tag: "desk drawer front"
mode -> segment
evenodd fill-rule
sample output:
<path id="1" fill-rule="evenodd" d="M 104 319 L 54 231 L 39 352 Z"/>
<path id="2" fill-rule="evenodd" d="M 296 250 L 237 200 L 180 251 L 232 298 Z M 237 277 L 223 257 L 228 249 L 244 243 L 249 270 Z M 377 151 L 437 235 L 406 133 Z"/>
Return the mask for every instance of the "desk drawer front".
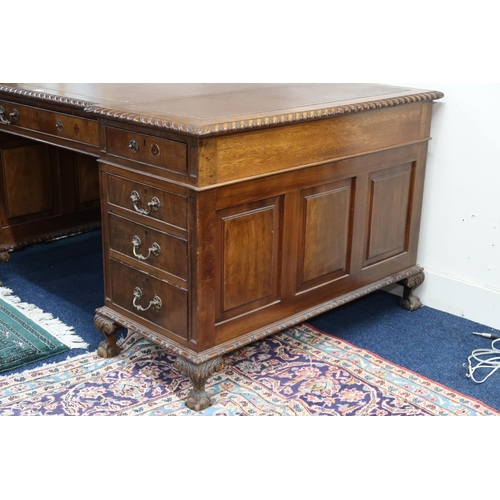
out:
<path id="1" fill-rule="evenodd" d="M 110 271 L 112 286 L 112 302 L 132 315 L 133 319 L 138 321 L 145 320 L 154 324 L 186 340 L 188 335 L 188 309 L 187 290 L 172 285 L 164 281 L 155 278 L 147 274 L 115 261 L 110 260 Z"/>
<path id="2" fill-rule="evenodd" d="M 57 137 L 91 145 L 98 146 L 98 125 L 96 121 L 65 114 L 30 107 L 0 100 L 0 106 L 4 108 L 6 118 L 15 110 L 17 111 L 17 118 L 12 120 L 8 127 L 28 129 L 48 134 Z"/>
<path id="3" fill-rule="evenodd" d="M 184 197 L 129 180 L 121 177 L 110 175 L 108 179 L 108 188 L 109 204 L 115 205 L 135 214 L 141 214 L 146 225 L 149 220 L 156 220 L 164 222 L 180 228 L 186 229 L 187 225 L 187 201 Z"/>
<path id="4" fill-rule="evenodd" d="M 162 232 L 110 214 L 109 219 L 109 240 L 110 248 L 137 261 L 159 269 L 187 281 L 187 241 Z"/>
<path id="5" fill-rule="evenodd" d="M 106 131 L 107 150 L 109 154 L 130 159 L 183 174 L 187 174 L 187 146 L 186 144 L 156 137 L 114 128 L 107 128 Z"/>

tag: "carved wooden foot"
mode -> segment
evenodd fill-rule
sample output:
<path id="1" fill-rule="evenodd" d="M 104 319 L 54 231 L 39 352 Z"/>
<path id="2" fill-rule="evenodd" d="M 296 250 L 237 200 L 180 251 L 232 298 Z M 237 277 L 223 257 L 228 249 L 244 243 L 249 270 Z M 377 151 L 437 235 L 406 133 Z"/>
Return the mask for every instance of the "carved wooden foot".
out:
<path id="1" fill-rule="evenodd" d="M 404 287 L 403 296 L 400 300 L 400 306 L 405 309 L 409 311 L 414 311 L 419 309 L 423 306 L 419 298 L 413 295 L 414 290 L 424 282 L 425 276 L 423 272 L 421 272 L 414 275 L 399 282 L 398 283 Z"/>
<path id="2" fill-rule="evenodd" d="M 94 320 L 95 325 L 105 338 L 98 347 L 97 352 L 98 356 L 105 358 L 115 357 L 120 353 L 120 349 L 117 345 L 116 331 L 121 327 L 108 318 L 98 313 L 95 315 Z"/>
<path id="3" fill-rule="evenodd" d="M 178 356 L 175 363 L 175 366 L 189 377 L 193 384 L 193 388 L 189 394 L 185 402 L 187 407 L 195 411 L 202 411 L 213 404 L 205 390 L 205 385 L 207 380 L 210 376 L 222 363 L 222 358 L 218 357 L 197 365 L 186 359 Z"/>

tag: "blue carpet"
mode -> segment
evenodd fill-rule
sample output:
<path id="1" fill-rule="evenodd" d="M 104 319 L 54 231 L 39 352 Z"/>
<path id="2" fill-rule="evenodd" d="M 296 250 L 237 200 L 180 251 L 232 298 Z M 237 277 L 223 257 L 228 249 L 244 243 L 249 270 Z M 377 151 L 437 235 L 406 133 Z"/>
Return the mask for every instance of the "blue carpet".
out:
<path id="1" fill-rule="evenodd" d="M 483 384 L 477 384 L 466 377 L 463 365 L 473 350 L 490 347 L 492 341 L 472 335 L 473 331 L 500 333 L 488 327 L 426 307 L 412 313 L 405 311 L 398 306 L 399 298 L 384 291 L 379 291 L 310 320 L 309 324 L 315 328 L 343 339 L 357 346 L 368 350 L 384 358 L 500 410 L 500 370 Z M 88 350 L 74 349 L 45 361 L 50 363 L 65 360 L 69 355 L 74 356 L 96 350 L 103 337 L 93 325 L 94 310 L 104 304 L 101 240 L 100 230 L 51 242 L 34 245 L 12 253 L 10 261 L 0 265 L 0 281 L 24 301 L 34 304 L 75 328 L 75 332 L 90 344 Z M 15 373 L 27 368 L 33 368 L 45 362 L 40 362 L 5 374 Z"/>
<path id="2" fill-rule="evenodd" d="M 101 231 L 94 231 L 76 236 L 38 244 L 21 249 L 10 254 L 10 261 L 0 265 L 0 281 L 24 302 L 34 304 L 45 312 L 49 312 L 65 324 L 74 327 L 75 333 L 83 338 L 89 345 L 88 349 L 76 349 L 51 357 L 43 362 L 31 364 L 4 374 L 18 373 L 44 364 L 62 361 L 68 358 L 96 350 L 103 337 L 93 324 L 95 309 L 104 305 L 101 235 Z"/>

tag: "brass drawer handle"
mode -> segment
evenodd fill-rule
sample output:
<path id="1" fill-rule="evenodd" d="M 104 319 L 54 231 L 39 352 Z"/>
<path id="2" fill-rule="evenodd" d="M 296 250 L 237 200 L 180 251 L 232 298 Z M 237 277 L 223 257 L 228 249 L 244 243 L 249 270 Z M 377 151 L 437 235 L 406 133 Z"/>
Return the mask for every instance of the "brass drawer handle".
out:
<path id="1" fill-rule="evenodd" d="M 152 307 L 158 310 L 162 307 L 162 303 L 161 299 L 157 296 L 155 295 L 152 301 L 150 301 L 149 305 L 145 308 L 138 304 L 136 304 L 136 301 L 141 299 L 142 297 L 142 290 L 138 287 L 134 288 L 134 293 L 133 306 L 140 311 L 146 311 L 150 309 Z"/>
<path id="2" fill-rule="evenodd" d="M 19 112 L 15 109 L 9 114 L 10 120 L 5 118 L 6 111 L 4 107 L 0 106 L 0 122 L 3 124 L 9 125 L 10 124 L 14 121 L 16 121 L 19 117 Z"/>
<path id="3" fill-rule="evenodd" d="M 64 122 L 62 120 L 58 120 L 56 123 L 56 129 L 60 132 L 62 132 L 64 129 Z"/>
<path id="4" fill-rule="evenodd" d="M 161 207 L 160 201 L 157 197 L 153 197 L 151 201 L 148 203 L 149 209 L 147 210 L 139 208 L 138 204 L 140 200 L 140 196 L 138 192 L 134 190 L 131 194 L 131 198 L 134 208 L 137 212 L 145 215 L 149 215 L 152 210 L 157 210 Z"/>
<path id="5" fill-rule="evenodd" d="M 138 142 L 134 139 L 132 140 L 131 140 L 129 144 L 129 148 L 133 153 L 137 153 L 139 151 L 139 147 Z"/>
<path id="6" fill-rule="evenodd" d="M 148 249 L 148 255 L 146 256 L 136 253 L 136 249 L 141 248 L 139 247 L 143 244 L 142 243 L 140 239 L 137 235 L 134 235 L 132 240 L 133 248 L 133 252 L 134 256 L 141 260 L 147 260 L 151 255 L 152 254 L 156 256 L 159 256 L 161 252 L 161 248 L 155 241 L 152 246 L 152 247 Z"/>

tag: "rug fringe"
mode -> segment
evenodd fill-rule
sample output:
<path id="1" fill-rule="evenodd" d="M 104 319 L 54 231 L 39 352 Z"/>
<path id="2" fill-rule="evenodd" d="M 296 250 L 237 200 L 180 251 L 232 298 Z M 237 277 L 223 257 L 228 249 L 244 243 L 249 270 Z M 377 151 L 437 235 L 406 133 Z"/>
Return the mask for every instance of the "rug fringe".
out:
<path id="1" fill-rule="evenodd" d="M 54 318 L 52 314 L 45 312 L 33 304 L 22 302 L 20 298 L 14 295 L 11 289 L 4 287 L 0 287 L 0 297 L 27 317 L 39 325 L 56 338 L 70 348 L 77 348 L 86 349 L 90 345 L 74 332 L 74 328 L 63 323 L 58 318 Z"/>
<path id="2" fill-rule="evenodd" d="M 96 360 L 103 359 L 97 355 L 97 351 L 93 351 L 73 356 L 69 354 L 64 360 L 58 361 L 47 361 L 40 364 L 35 367 L 28 367 L 22 371 L 17 372 L 13 374 L 6 373 L 4 374 L 0 373 L 0 378 L 3 383 L 11 378 L 14 380 L 18 380 L 24 377 L 29 377 L 33 374 L 38 374 L 44 370 L 57 367 L 59 368 L 71 363 L 75 363 L 84 359 L 90 359 L 89 356 L 95 356 Z M 127 336 L 117 339 L 117 346 L 124 346 L 124 351 L 128 350 L 137 340 L 141 340 L 141 336 L 130 333 Z M 131 340 L 131 345 L 124 345 Z"/>

